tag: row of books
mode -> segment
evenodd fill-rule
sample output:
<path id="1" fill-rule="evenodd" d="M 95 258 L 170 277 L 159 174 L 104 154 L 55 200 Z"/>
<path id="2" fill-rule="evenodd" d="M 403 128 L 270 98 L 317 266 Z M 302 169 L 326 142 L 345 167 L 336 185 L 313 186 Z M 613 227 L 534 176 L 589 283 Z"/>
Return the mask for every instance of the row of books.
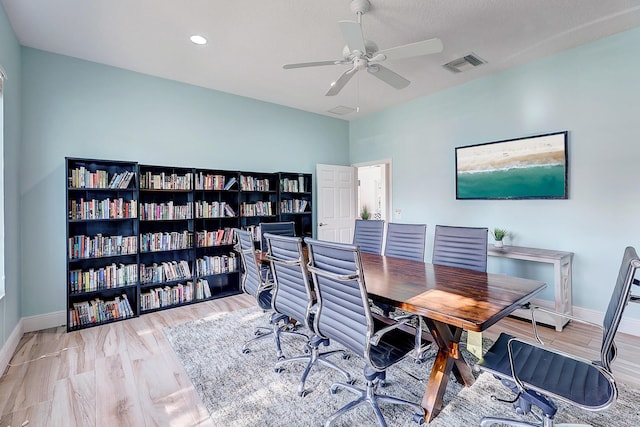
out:
<path id="1" fill-rule="evenodd" d="M 154 288 L 140 294 L 140 305 L 141 311 L 144 311 L 161 308 L 193 301 L 194 299 L 199 300 L 212 297 L 207 280 L 199 279 L 196 283 L 189 281 L 184 284 Z"/>
<path id="2" fill-rule="evenodd" d="M 127 218 L 133 218 L 137 217 L 137 207 L 138 205 L 136 200 L 126 201 L 123 198 L 98 200 L 94 199 L 85 201 L 83 197 L 78 200 L 69 200 L 69 219 L 74 220 L 114 219 Z"/>
<path id="3" fill-rule="evenodd" d="M 137 253 L 137 236 L 104 236 L 100 234 L 93 236 L 79 235 L 70 237 L 68 243 L 68 255 L 69 259 L 80 259 L 101 257 L 133 254 Z"/>
<path id="4" fill-rule="evenodd" d="M 223 245 L 228 245 L 233 243 L 233 229 L 229 227 L 225 227 L 227 228 L 210 231 L 204 230 L 196 232 L 196 243 L 197 247 L 207 247 Z"/>
<path id="5" fill-rule="evenodd" d="M 196 201 L 195 206 L 195 218 L 211 218 L 228 217 L 232 217 L 236 216 L 234 209 L 230 205 L 223 201 L 221 202 L 215 201 L 211 202 L 203 201 Z"/>
<path id="6" fill-rule="evenodd" d="M 270 216 L 274 215 L 273 203 L 264 201 L 263 202 L 259 201 L 260 202 L 250 203 L 243 202 L 240 206 L 240 216 L 246 217 L 253 216 Z"/>
<path id="7" fill-rule="evenodd" d="M 71 293 L 88 292 L 99 290 L 108 289 L 132 285 L 135 285 L 138 279 L 138 269 L 137 264 L 117 264 L 113 263 L 101 268 L 84 270 L 78 269 L 69 271 L 69 289 Z"/>
<path id="8" fill-rule="evenodd" d="M 193 173 L 187 173 L 184 175 L 179 175 L 175 173 L 170 174 L 166 173 L 154 174 L 149 171 L 148 172 L 140 174 L 140 188 L 143 189 L 172 190 L 192 190 Z"/>
<path id="9" fill-rule="evenodd" d="M 268 179 L 259 179 L 251 176 L 247 176 L 241 175 L 240 185 L 241 191 L 269 191 L 270 184 Z"/>
<path id="10" fill-rule="evenodd" d="M 196 260 L 196 271 L 198 276 L 203 276 L 233 272 L 238 270 L 238 265 L 235 253 L 229 253 L 228 255 L 210 256 L 205 256 Z"/>
<path id="11" fill-rule="evenodd" d="M 93 300 L 73 303 L 73 307 L 69 311 L 69 328 L 99 323 L 111 320 L 121 319 L 134 316 L 135 314 L 131 307 L 126 294 L 123 293 L 122 296 L 116 296 L 113 300 L 107 301 L 97 298 Z"/>
<path id="12" fill-rule="evenodd" d="M 190 202 L 185 205 L 174 205 L 173 201 L 163 203 L 140 203 L 140 214 L 141 220 L 164 220 L 187 219 L 193 219 L 193 208 Z"/>
<path id="13" fill-rule="evenodd" d="M 91 171 L 82 166 L 71 170 L 70 169 L 68 179 L 68 186 L 71 188 L 85 188 L 108 189 L 127 189 L 131 180 L 135 176 L 135 172 L 129 171 L 125 171 L 113 174 L 110 179 L 107 171 L 102 170 Z"/>
<path id="14" fill-rule="evenodd" d="M 280 192 L 306 192 L 305 180 L 305 176 L 300 176 L 296 179 L 284 178 L 280 180 Z"/>
<path id="15" fill-rule="evenodd" d="M 294 200 L 282 200 L 280 203 L 280 213 L 300 213 L 305 212 L 309 204 L 308 200 L 292 199 Z"/>
<path id="16" fill-rule="evenodd" d="M 154 283 L 161 283 L 167 281 L 182 280 L 191 279 L 191 269 L 188 261 L 184 260 L 176 261 L 157 263 L 150 265 L 141 264 L 140 266 L 141 284 Z"/>
<path id="17" fill-rule="evenodd" d="M 193 247 L 193 233 L 187 230 L 180 232 L 161 232 L 141 234 L 140 237 L 140 244 L 141 252 L 148 252 L 165 251 L 183 249 L 188 249 Z"/>
<path id="18" fill-rule="evenodd" d="M 215 190 L 220 191 L 225 190 L 229 190 L 235 185 L 237 181 L 236 177 L 232 177 L 227 181 L 225 175 L 220 175 L 204 174 L 201 172 L 195 175 L 195 186 L 196 190 Z"/>

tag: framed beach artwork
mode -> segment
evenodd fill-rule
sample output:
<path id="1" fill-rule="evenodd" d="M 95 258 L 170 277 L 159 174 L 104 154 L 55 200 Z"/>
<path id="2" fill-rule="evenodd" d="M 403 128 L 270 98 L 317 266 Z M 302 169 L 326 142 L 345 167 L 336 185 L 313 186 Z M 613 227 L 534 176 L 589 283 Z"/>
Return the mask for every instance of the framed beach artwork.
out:
<path id="1" fill-rule="evenodd" d="M 568 164 L 567 149 L 567 131 L 553 133 L 455 148 L 456 168 L 456 199 L 567 199 L 567 168 Z"/>

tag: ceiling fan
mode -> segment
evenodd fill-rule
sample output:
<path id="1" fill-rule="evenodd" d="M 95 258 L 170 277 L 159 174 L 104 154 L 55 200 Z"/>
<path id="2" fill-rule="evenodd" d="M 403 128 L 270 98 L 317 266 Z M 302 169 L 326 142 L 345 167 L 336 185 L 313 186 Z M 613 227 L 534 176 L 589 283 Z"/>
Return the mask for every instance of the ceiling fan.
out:
<path id="1" fill-rule="evenodd" d="M 339 26 L 346 44 L 343 50 L 343 59 L 289 64 L 282 65 L 284 69 L 290 69 L 331 65 L 353 65 L 332 84 L 325 96 L 336 96 L 353 76 L 358 71 L 366 69 L 369 73 L 395 88 L 400 89 L 407 87 L 411 82 L 380 63 L 389 60 L 408 58 L 442 52 L 443 48 L 441 40 L 437 38 L 430 39 L 378 51 L 377 45 L 371 41 L 365 40 L 362 33 L 361 18 L 370 8 L 370 0 L 352 0 L 350 8 L 358 16 L 358 22 L 348 21 L 338 21 Z"/>

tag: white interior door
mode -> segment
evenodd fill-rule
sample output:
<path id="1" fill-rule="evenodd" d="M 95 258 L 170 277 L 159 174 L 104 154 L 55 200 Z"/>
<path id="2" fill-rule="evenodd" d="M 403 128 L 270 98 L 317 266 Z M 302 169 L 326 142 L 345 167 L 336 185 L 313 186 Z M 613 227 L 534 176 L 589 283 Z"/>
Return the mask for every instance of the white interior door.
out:
<path id="1" fill-rule="evenodd" d="M 355 167 L 319 164 L 316 166 L 318 217 L 318 239 L 328 241 L 344 243 L 351 243 L 353 238 L 353 230 L 355 222 Z"/>

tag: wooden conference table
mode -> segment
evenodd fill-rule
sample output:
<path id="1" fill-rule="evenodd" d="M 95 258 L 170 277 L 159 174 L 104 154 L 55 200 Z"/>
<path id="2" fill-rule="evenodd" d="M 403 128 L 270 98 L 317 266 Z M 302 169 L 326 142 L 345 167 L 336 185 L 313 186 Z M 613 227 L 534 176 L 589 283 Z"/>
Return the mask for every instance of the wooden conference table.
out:
<path id="1" fill-rule="evenodd" d="M 459 343 L 463 330 L 482 332 L 527 302 L 546 287 L 545 282 L 443 266 L 365 253 L 361 253 L 366 289 L 371 298 L 421 316 L 429 330 L 439 350 L 431 372 L 421 404 L 425 411 L 425 421 L 430 422 L 441 410 L 443 397 L 452 371 L 458 382 L 466 386 L 473 385 L 474 376 L 459 350 Z M 265 255 L 258 254 L 258 262 L 268 262 Z"/>
<path id="2" fill-rule="evenodd" d="M 460 384 L 470 386 L 474 381 L 471 369 L 459 351 L 459 343 L 463 330 L 482 332 L 528 301 L 546 287 L 545 283 L 538 281 L 400 259 L 363 253 L 361 255 L 367 291 L 370 297 L 409 312 L 422 316 L 439 350 L 431 372 L 421 404 L 425 411 L 425 421 L 430 422 L 441 410 L 443 397 L 452 371 Z"/>

